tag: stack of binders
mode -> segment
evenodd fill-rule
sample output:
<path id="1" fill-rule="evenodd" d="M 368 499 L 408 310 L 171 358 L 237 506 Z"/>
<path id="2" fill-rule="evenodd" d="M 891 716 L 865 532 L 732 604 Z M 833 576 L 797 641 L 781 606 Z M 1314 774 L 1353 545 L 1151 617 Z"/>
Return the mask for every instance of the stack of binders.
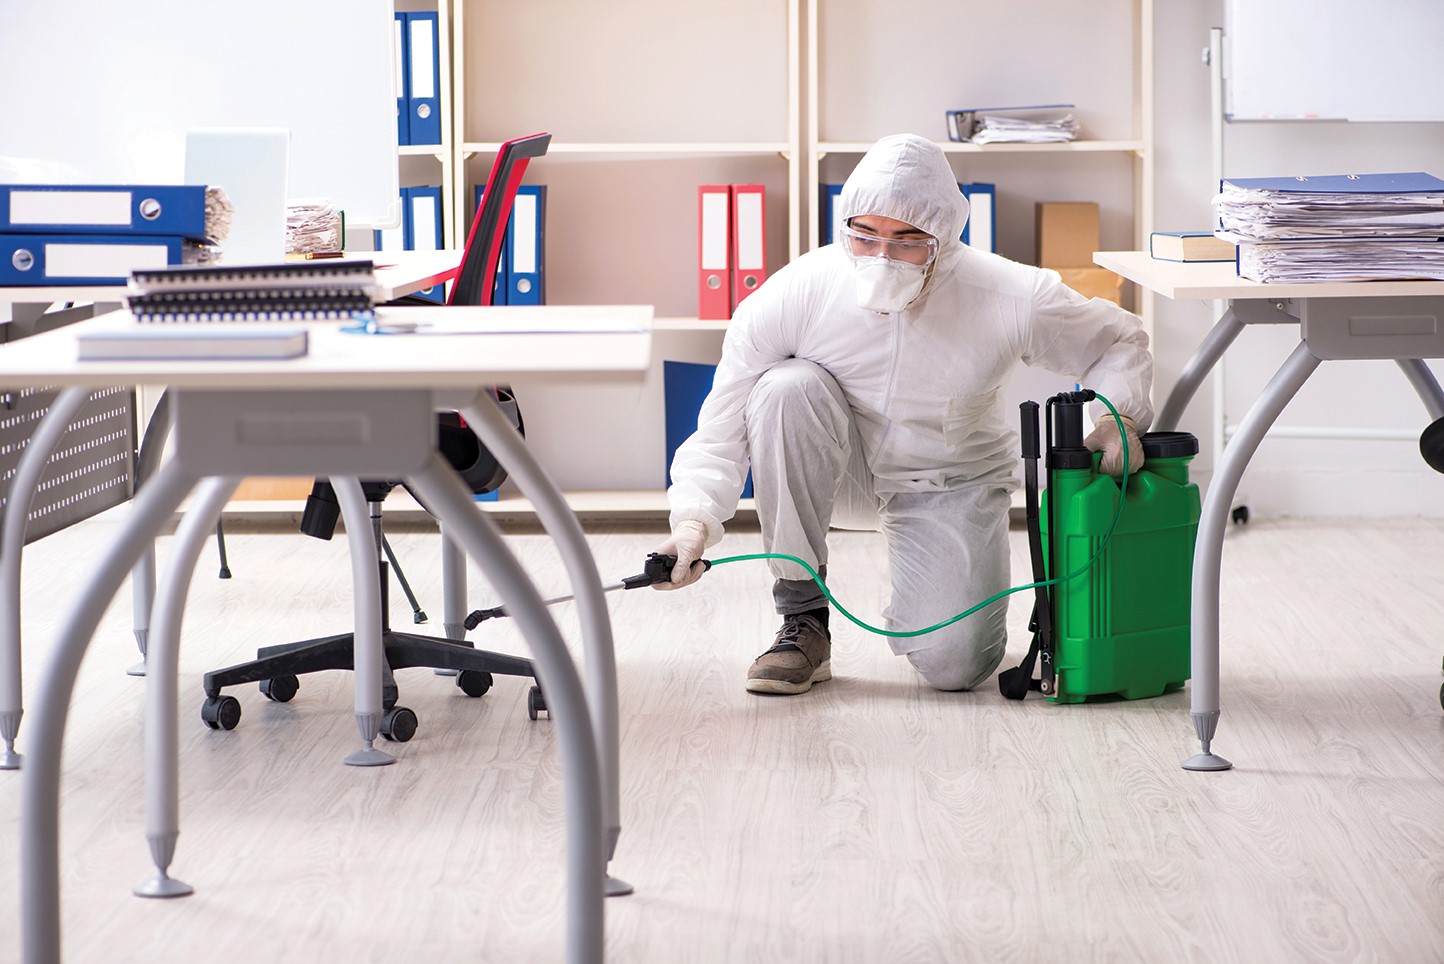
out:
<path id="1" fill-rule="evenodd" d="M 1382 280 L 1444 279 L 1444 180 L 1422 172 L 1223 180 L 1214 203 L 1218 213 L 1217 237 L 1237 243 L 1237 274 L 1260 283 L 1309 283 Z"/>
<path id="2" fill-rule="evenodd" d="M 439 145 L 443 141 L 439 94 L 440 87 L 438 13 L 428 12 L 395 12 L 395 47 L 398 134 L 398 146 Z"/>
<path id="3" fill-rule="evenodd" d="M 511 214 L 506 225 L 496 276 L 493 300 L 493 305 L 541 305 L 546 303 L 545 236 L 547 189 L 546 185 L 521 185 L 517 189 Z M 484 195 L 484 185 L 477 185 L 474 196 L 475 209 L 479 211 Z"/>
<path id="4" fill-rule="evenodd" d="M 766 279 L 765 190 L 762 184 L 704 185 L 699 187 L 698 318 L 705 320 L 729 320 L 738 305 Z"/>
<path id="5" fill-rule="evenodd" d="M 372 261 L 329 261 L 325 262 L 294 262 L 262 266 L 192 266 L 139 270 L 134 273 L 127 299 L 128 308 L 139 323 L 158 323 L 233 321 L 298 321 L 350 319 L 375 307 L 377 290 Z"/>
<path id="6" fill-rule="evenodd" d="M 188 185 L 128 186 L 0 185 L 0 286 L 123 285 L 135 270 L 178 265 L 203 249 L 217 229 L 214 223 L 208 224 L 206 187 Z"/>

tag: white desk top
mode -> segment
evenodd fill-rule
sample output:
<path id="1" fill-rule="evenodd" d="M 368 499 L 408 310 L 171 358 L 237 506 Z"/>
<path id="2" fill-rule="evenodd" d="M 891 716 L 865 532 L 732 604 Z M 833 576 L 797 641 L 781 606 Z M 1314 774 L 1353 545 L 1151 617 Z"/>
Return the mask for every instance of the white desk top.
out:
<path id="1" fill-rule="evenodd" d="M 353 252 L 350 256 L 356 259 L 372 259 L 376 266 L 376 278 L 380 289 L 377 300 L 385 302 L 427 289 L 454 276 L 459 266 L 463 252 L 459 250 L 437 251 L 375 252 Z M 126 295 L 127 285 L 0 287 L 0 303 L 34 304 L 63 302 L 109 304 L 120 304 Z"/>
<path id="2" fill-rule="evenodd" d="M 1237 277 L 1233 262 L 1202 262 L 1182 263 L 1155 259 L 1144 251 L 1103 251 L 1092 254 L 1095 264 L 1108 269 L 1139 285 L 1171 299 L 1266 299 L 1444 295 L 1444 281 L 1391 281 L 1290 284 L 1262 284 Z"/>
<path id="3" fill-rule="evenodd" d="M 341 332 L 347 321 L 309 323 L 310 343 L 307 356 L 284 360 L 167 360 L 77 361 L 77 334 L 136 325 L 128 312 L 118 311 L 0 347 L 0 384 L 86 386 L 155 384 L 178 388 L 225 390 L 343 388 L 468 388 L 521 376 L 614 377 L 642 372 L 650 365 L 652 306 L 543 306 L 438 308 L 379 308 L 376 315 L 383 320 L 449 320 L 473 326 L 495 319 L 513 328 L 531 318 L 548 328 L 573 317 L 586 326 L 631 330 L 443 335 L 437 334 L 368 335 Z M 240 325 L 271 324 L 294 327 L 296 323 L 250 323 Z"/>

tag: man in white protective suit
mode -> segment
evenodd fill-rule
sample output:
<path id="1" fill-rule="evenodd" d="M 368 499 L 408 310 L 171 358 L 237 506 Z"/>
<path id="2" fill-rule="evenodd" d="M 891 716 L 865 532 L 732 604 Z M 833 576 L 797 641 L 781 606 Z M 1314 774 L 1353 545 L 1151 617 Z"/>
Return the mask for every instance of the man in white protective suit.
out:
<path id="1" fill-rule="evenodd" d="M 1007 533 L 1011 491 L 1016 490 L 1017 437 L 998 397 L 1020 361 L 1065 375 L 1109 398 L 1122 416 L 1120 425 L 1095 402 L 1097 424 L 1085 444 L 1104 453 L 1101 471 L 1118 475 L 1125 443 L 1132 471 L 1144 462 L 1138 435 L 1151 421 L 1152 359 L 1138 318 L 1108 301 L 1086 298 L 1064 285 L 1056 272 L 1019 264 L 959 242 L 969 206 L 939 145 L 906 133 L 878 140 L 846 181 L 840 198 L 842 231 L 835 243 L 806 254 L 773 275 L 737 308 L 696 433 L 679 448 L 671 467 L 671 536 L 657 551 L 678 556 L 665 590 L 686 587 L 701 578 L 703 552 L 722 538 L 723 524 L 733 516 L 750 465 L 764 549 L 805 559 L 826 579 L 828 527 L 881 530 L 886 540 L 893 587 L 884 627 L 904 632 L 932 626 L 1009 587 Z M 748 669 L 748 691 L 797 695 L 832 677 L 826 596 L 799 564 L 771 559 L 774 605 L 784 621 L 771 646 Z M 931 686 L 946 691 L 970 689 L 991 676 L 1005 654 L 1006 597 L 968 618 L 923 636 L 888 638 Z"/>

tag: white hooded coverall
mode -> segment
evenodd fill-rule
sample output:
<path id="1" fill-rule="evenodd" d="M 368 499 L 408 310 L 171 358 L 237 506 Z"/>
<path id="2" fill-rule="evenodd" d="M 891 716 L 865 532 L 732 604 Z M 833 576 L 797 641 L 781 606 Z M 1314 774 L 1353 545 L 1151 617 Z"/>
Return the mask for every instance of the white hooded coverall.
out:
<path id="1" fill-rule="evenodd" d="M 886 538 L 893 588 L 884 626 L 897 632 L 935 625 L 1009 586 L 1008 513 L 1017 472 L 1016 412 L 1003 412 L 998 395 L 1019 362 L 1057 372 L 1103 394 L 1144 433 L 1153 416 L 1149 395 L 1153 363 L 1138 319 L 1110 302 L 1085 298 L 1061 283 L 1058 273 L 1016 263 L 959 243 L 969 207 L 939 146 L 913 134 L 880 140 L 847 179 L 840 198 L 842 223 L 855 216 L 880 215 L 921 228 L 940 242 L 935 265 L 920 295 L 900 313 L 884 314 L 859 307 L 852 262 L 838 243 L 807 253 L 772 276 L 739 306 L 729 326 L 713 386 L 700 411 L 698 430 L 676 452 L 669 495 L 672 527 L 689 518 L 706 524 L 708 545 L 716 544 L 734 513 L 750 465 L 765 551 L 797 555 L 825 573 L 827 527 L 881 529 Z M 942 630 L 916 637 L 889 637 L 894 653 L 905 654 L 931 686 L 944 690 L 969 689 L 992 675 L 1005 653 L 1007 598 Z M 771 559 L 778 612 L 795 613 L 824 606 L 826 600 L 798 564 Z"/>

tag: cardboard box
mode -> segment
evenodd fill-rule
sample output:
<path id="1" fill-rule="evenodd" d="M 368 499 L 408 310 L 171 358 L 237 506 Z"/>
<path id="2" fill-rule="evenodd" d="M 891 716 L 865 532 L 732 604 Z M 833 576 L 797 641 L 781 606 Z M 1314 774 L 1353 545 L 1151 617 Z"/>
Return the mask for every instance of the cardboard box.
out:
<path id="1" fill-rule="evenodd" d="M 1079 268 L 1092 266 L 1092 253 L 1100 249 L 1099 205 L 1094 202 L 1037 202 L 1035 214 L 1037 265 L 1050 268 Z"/>
<path id="2" fill-rule="evenodd" d="M 1077 268 L 1056 268 L 1065 284 L 1089 298 L 1098 297 L 1121 305 L 1122 277 L 1106 269 L 1098 267 L 1079 267 Z"/>

